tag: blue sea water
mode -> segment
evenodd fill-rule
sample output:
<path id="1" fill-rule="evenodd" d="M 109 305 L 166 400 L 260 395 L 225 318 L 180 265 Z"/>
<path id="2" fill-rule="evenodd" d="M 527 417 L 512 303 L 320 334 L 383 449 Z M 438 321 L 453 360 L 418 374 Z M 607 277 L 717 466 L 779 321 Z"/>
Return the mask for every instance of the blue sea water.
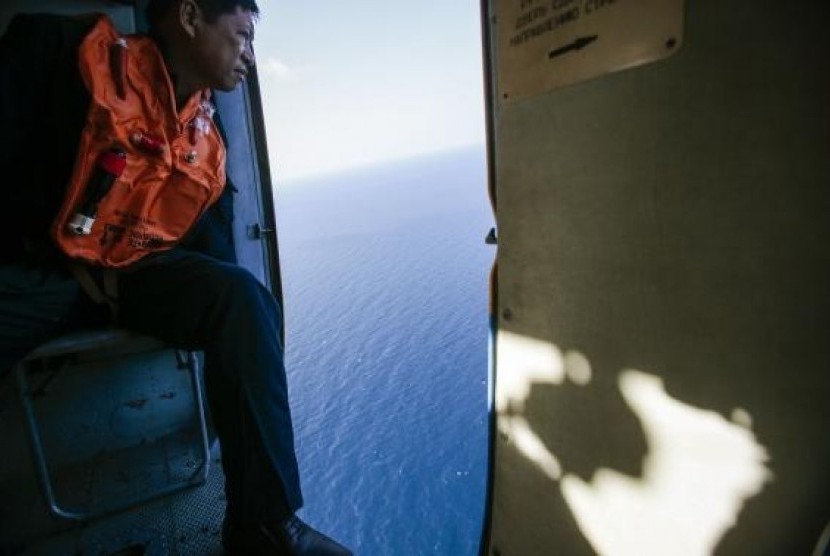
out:
<path id="1" fill-rule="evenodd" d="M 482 146 L 432 155 L 295 184 L 277 184 L 276 197 L 286 325 L 286 358 L 298 453 L 306 502 L 302 518 L 350 546 L 360 556 L 478 555 L 485 503 L 487 454 L 488 276 L 496 252 L 483 241 L 493 221 L 486 192 L 485 154 Z"/>

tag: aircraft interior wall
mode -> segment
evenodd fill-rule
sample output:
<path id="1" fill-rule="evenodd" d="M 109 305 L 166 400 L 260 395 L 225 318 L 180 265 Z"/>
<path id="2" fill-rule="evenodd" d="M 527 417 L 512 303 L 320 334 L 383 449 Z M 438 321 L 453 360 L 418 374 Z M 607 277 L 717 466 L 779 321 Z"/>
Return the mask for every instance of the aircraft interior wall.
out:
<path id="1" fill-rule="evenodd" d="M 729 2 L 686 2 L 683 46 L 669 59 L 570 85 L 522 100 L 494 102 L 494 143 L 499 235 L 494 503 L 488 553 L 494 556 L 561 554 L 810 554 L 830 516 L 830 402 L 830 322 L 830 213 L 830 68 L 826 5 L 814 0 L 785 5 L 771 1 L 741 0 Z M 492 27 L 494 45 L 501 31 L 498 20 Z M 488 3 L 491 17 L 498 1 Z"/>

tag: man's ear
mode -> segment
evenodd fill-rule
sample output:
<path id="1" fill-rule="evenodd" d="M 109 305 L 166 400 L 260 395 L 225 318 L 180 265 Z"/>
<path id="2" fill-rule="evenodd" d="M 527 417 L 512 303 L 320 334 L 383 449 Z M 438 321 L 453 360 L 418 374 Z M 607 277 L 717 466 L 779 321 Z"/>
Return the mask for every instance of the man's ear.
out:
<path id="1" fill-rule="evenodd" d="M 179 22 L 185 34 L 192 38 L 195 37 L 203 21 L 202 10 L 195 0 L 181 0 L 179 5 L 178 16 Z"/>

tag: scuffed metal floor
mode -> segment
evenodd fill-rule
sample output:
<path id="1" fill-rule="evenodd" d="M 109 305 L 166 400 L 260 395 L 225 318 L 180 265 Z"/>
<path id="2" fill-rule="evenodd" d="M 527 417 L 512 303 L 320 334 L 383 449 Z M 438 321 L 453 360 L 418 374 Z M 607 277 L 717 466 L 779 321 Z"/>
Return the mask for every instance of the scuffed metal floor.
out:
<path id="1" fill-rule="evenodd" d="M 214 449 L 211 468 L 206 483 L 160 500 L 145 507 L 110 517 L 82 528 L 75 529 L 35 543 L 19 554 L 28 556 L 222 556 L 220 533 L 225 504 L 223 489 L 223 479 L 218 456 L 218 450 Z"/>
<path id="2" fill-rule="evenodd" d="M 171 352 L 140 353 L 130 358 L 78 360 L 52 378 L 35 403 L 58 501 L 69 510 L 105 507 L 166 484 L 186 482 L 200 466 L 201 459 L 198 423 L 194 420 L 195 404 L 188 373 L 177 369 Z M 7 375 L 0 380 L 0 556 L 218 556 L 222 554 L 219 536 L 225 507 L 224 484 L 217 443 L 213 448 L 206 482 L 133 509 L 81 525 L 49 516 L 38 484 L 26 435 L 24 417 L 13 379 Z"/>

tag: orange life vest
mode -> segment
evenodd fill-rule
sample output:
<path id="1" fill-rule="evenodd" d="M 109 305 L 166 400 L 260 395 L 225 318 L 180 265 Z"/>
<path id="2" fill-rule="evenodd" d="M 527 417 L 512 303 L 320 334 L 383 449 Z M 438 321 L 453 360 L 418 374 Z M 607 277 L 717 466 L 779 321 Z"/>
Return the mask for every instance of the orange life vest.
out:
<path id="1" fill-rule="evenodd" d="M 107 268 L 124 267 L 153 252 L 170 249 L 189 231 L 197 220 L 220 195 L 225 184 L 225 148 L 212 118 L 209 89 L 193 95 L 181 109 L 177 110 L 173 87 L 160 51 L 152 39 L 141 36 L 121 36 L 106 17 L 102 17 L 79 47 L 79 70 L 92 99 L 72 176 L 67 188 L 64 203 L 52 226 L 52 236 L 61 250 L 71 258 Z M 111 183 L 100 199 L 94 199 L 94 189 L 101 189 L 100 177 L 107 174 Z M 94 215 L 82 214 L 83 206 L 94 205 Z"/>

